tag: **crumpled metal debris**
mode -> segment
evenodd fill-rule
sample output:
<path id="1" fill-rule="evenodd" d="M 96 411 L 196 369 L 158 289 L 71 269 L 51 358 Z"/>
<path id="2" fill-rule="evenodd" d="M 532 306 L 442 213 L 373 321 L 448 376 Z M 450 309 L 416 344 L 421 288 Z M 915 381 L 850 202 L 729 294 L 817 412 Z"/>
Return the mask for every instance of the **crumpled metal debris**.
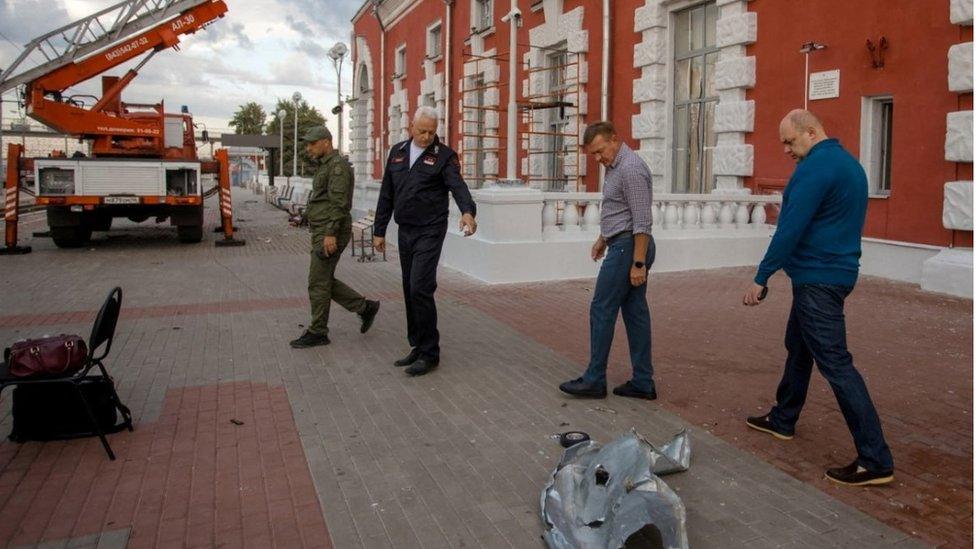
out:
<path id="1" fill-rule="evenodd" d="M 657 527 L 665 548 L 688 548 L 685 509 L 678 495 L 657 476 L 688 470 L 690 462 L 690 441 L 687 431 L 683 430 L 661 447 L 657 447 L 633 431 L 605 445 L 589 440 L 567 448 L 541 495 L 541 511 L 546 530 L 543 536 L 550 548 L 620 548 L 630 536 L 649 524 Z"/>

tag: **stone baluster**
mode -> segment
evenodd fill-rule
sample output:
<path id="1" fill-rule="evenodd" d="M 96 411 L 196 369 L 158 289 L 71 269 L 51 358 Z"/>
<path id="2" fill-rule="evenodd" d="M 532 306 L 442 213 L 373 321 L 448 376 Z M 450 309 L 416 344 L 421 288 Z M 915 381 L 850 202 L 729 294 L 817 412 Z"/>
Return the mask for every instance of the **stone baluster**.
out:
<path id="1" fill-rule="evenodd" d="M 663 220 L 663 215 L 661 207 L 659 201 L 653 201 L 651 211 L 652 209 L 652 222 L 654 228 L 660 228 L 662 224 Z"/>
<path id="2" fill-rule="evenodd" d="M 682 223 L 683 228 L 688 229 L 693 229 L 698 227 L 699 210 L 699 204 L 696 202 L 691 201 L 686 202 L 683 210 Z"/>
<path id="3" fill-rule="evenodd" d="M 543 231 L 548 232 L 552 232 L 558 230 L 557 221 L 557 215 L 556 200 L 548 199 L 544 201 L 542 213 L 542 223 Z"/>
<path id="4" fill-rule="evenodd" d="M 735 213 L 735 224 L 737 228 L 743 228 L 747 226 L 749 222 L 749 203 L 742 203 L 737 205 Z"/>
<path id="5" fill-rule="evenodd" d="M 731 226 L 734 219 L 732 210 L 733 204 L 727 201 L 723 201 L 718 215 L 719 227 L 723 229 L 728 228 Z"/>
<path id="6" fill-rule="evenodd" d="M 564 202 L 563 217 L 563 226 L 565 231 L 576 231 L 580 230 L 580 218 L 577 207 L 577 202 L 572 200 L 567 200 Z"/>
<path id="7" fill-rule="evenodd" d="M 753 207 L 751 218 L 751 223 L 755 229 L 762 229 L 766 223 L 766 218 L 765 203 L 756 203 Z"/>
<path id="8" fill-rule="evenodd" d="M 712 202 L 705 202 L 702 208 L 701 215 L 701 225 L 703 229 L 707 229 L 714 228 L 717 220 L 717 212 Z"/>
<path id="9" fill-rule="evenodd" d="M 668 202 L 665 207 L 663 226 L 665 230 L 676 228 L 678 227 L 678 212 L 676 203 L 672 202 Z"/>
<path id="10" fill-rule="evenodd" d="M 600 220 L 600 214 L 599 212 L 600 202 L 596 200 L 584 202 L 585 206 L 583 221 L 583 229 L 588 231 L 599 230 Z"/>

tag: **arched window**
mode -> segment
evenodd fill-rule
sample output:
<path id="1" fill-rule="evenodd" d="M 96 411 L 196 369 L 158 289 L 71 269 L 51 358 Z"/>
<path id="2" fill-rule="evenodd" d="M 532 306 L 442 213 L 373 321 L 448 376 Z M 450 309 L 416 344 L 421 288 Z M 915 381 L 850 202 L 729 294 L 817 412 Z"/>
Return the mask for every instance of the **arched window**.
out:
<path id="1" fill-rule="evenodd" d="M 362 95 L 368 94 L 370 91 L 370 85 L 368 71 L 367 66 L 363 63 L 360 67 L 358 78 L 359 82 L 359 93 Z"/>

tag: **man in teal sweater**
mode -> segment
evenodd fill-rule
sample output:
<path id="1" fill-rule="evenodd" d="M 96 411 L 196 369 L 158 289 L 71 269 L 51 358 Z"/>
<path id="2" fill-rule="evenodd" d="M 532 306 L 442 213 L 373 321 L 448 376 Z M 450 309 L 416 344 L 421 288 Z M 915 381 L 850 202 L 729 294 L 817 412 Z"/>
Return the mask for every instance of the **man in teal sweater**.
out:
<path id="1" fill-rule="evenodd" d="M 788 352 L 783 377 L 777 390 L 775 406 L 766 415 L 747 418 L 747 426 L 784 440 L 791 439 L 805 400 L 814 361 L 831 386 L 855 443 L 858 456 L 849 466 L 828 469 L 826 475 L 830 480 L 849 485 L 873 485 L 890 483 L 894 478 L 892 457 L 883 435 L 880 421 L 865 384 L 847 349 L 843 302 L 856 283 L 861 252 L 861 235 L 867 208 L 867 180 L 861 165 L 834 139 L 829 139 L 818 119 L 807 110 L 793 110 L 780 123 L 780 134 L 785 152 L 797 162 L 797 167 L 785 189 L 776 231 L 743 302 L 747 306 L 759 305 L 764 296 L 768 279 L 781 267 L 791 279 L 793 287 L 793 303 L 786 331 L 785 344 Z"/>

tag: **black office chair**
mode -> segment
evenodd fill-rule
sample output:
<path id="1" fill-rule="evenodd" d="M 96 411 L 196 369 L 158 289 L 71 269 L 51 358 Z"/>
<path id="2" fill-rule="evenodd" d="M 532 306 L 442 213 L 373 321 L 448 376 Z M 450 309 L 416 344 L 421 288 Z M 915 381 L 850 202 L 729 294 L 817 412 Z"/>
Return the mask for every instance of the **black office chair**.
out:
<path id="1" fill-rule="evenodd" d="M 103 361 L 110 351 L 121 307 L 122 289 L 116 286 L 110 293 L 96 316 L 88 342 L 88 354 L 83 368 L 73 373 L 62 375 L 41 375 L 25 377 L 12 376 L 6 363 L 0 363 L 0 394 L 7 386 L 35 386 L 43 384 L 67 384 L 73 387 L 85 410 L 91 429 L 91 433 L 77 434 L 73 436 L 88 436 L 96 433 L 110 459 L 114 460 L 115 456 L 105 435 L 105 431 L 98 421 L 82 386 L 95 380 L 101 381 L 107 385 L 112 406 L 122 415 L 123 422 L 115 426 L 114 432 L 124 429 L 133 430 L 130 411 L 119 398 L 112 379 L 108 374 Z M 96 367 L 98 372 L 91 373 Z"/>

